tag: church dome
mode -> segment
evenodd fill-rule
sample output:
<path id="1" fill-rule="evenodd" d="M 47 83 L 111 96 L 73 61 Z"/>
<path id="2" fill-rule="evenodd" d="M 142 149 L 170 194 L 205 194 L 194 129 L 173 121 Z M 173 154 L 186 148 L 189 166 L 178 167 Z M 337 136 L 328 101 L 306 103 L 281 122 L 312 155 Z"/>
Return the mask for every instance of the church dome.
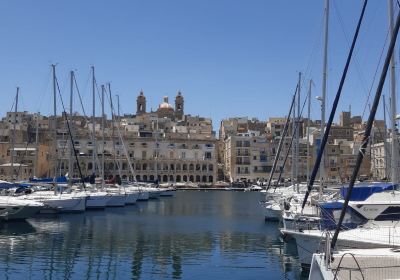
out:
<path id="1" fill-rule="evenodd" d="M 164 109 L 173 110 L 173 109 L 172 105 L 168 103 L 168 98 L 166 95 L 164 98 L 163 104 L 162 102 L 159 106 L 159 109 Z"/>

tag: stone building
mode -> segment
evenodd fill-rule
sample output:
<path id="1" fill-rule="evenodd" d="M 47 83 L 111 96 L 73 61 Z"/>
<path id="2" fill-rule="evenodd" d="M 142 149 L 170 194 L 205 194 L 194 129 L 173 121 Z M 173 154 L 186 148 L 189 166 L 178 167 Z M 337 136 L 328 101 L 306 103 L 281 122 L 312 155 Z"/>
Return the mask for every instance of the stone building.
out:
<path id="1" fill-rule="evenodd" d="M 77 130 L 75 138 L 75 148 L 79 156 L 79 164 L 84 176 L 88 176 L 92 173 L 100 174 L 103 151 L 104 146 L 105 177 L 108 178 L 118 174 L 124 179 L 144 181 L 175 182 L 193 182 L 203 184 L 214 184 L 217 176 L 217 154 L 215 134 L 212 130 L 212 123 L 211 119 L 188 115 L 184 115 L 184 99 L 180 91 L 177 95 L 175 101 L 175 108 L 168 102 L 168 98 L 164 97 L 163 101 L 155 112 L 146 112 L 146 98 L 142 90 L 137 99 L 137 110 L 136 115 L 124 116 L 113 125 L 111 121 L 107 121 L 107 125 L 104 129 L 105 141 L 101 141 L 103 128 L 96 126 L 97 152 L 92 141 L 85 131 Z M 61 160 L 59 169 L 61 174 L 67 174 L 68 168 L 69 144 L 67 138 L 58 139 L 58 153 Z M 74 177 L 79 176 L 77 164 L 74 159 Z M 93 153 L 95 153 L 95 162 L 93 165 Z M 97 124 L 102 122 L 98 119 Z M 119 136 L 122 136 L 123 142 Z"/>

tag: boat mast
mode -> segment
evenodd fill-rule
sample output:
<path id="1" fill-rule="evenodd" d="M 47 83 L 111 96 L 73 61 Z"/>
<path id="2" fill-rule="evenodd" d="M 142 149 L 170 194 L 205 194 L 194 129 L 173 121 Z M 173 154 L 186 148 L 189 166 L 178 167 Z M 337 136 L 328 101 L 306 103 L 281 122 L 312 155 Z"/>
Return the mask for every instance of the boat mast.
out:
<path id="1" fill-rule="evenodd" d="M 16 133 L 16 119 L 18 107 L 18 101 L 19 91 L 19 87 L 17 87 L 17 92 L 16 92 L 14 113 L 13 124 L 12 140 L 11 151 L 11 181 L 12 183 L 15 181 L 14 174 L 14 161 L 15 151 Z M 18 177 L 18 174 L 17 175 Z"/>
<path id="2" fill-rule="evenodd" d="M 95 128 L 96 124 L 95 115 L 95 91 L 96 87 L 95 74 L 95 69 L 93 65 L 92 67 L 92 143 L 93 147 L 92 158 L 92 174 L 95 174 L 96 170 L 95 166 L 96 164 L 97 145 L 96 144 L 96 133 Z"/>
<path id="3" fill-rule="evenodd" d="M 329 0 L 325 0 L 325 20 L 324 39 L 323 62 L 323 66 L 322 89 L 321 112 L 321 140 L 324 134 L 325 124 L 325 113 L 326 101 L 327 79 L 327 71 L 328 57 L 327 59 L 328 48 L 329 14 Z M 320 172 L 320 188 L 322 188 L 325 174 L 325 168 L 324 151 L 322 151 L 321 165 Z"/>
<path id="4" fill-rule="evenodd" d="M 158 166 L 159 148 L 158 138 L 159 128 L 159 120 L 157 115 L 156 124 L 156 131 L 155 135 L 156 149 L 156 153 L 155 170 L 155 179 L 157 183 L 157 185 L 159 184 L 158 175 Z"/>
<path id="5" fill-rule="evenodd" d="M 70 177 L 69 184 L 73 185 L 72 184 L 72 178 L 74 177 L 73 162 L 73 154 L 74 156 L 73 146 L 71 141 L 69 141 L 69 152 L 68 171 L 69 179 Z M 73 85 L 74 77 L 74 72 L 72 71 L 70 71 L 70 115 L 71 127 L 70 125 L 71 132 L 72 134 L 73 118 L 72 120 L 73 108 L 73 91 L 74 83 Z"/>
<path id="6" fill-rule="evenodd" d="M 299 194 L 299 150 L 300 142 L 299 144 L 300 138 L 300 114 L 301 114 L 300 109 L 300 105 L 301 85 L 301 80 L 302 74 L 303 73 L 299 72 L 298 83 L 299 87 L 298 85 L 297 105 L 297 121 L 296 128 L 297 126 L 296 132 L 296 136 L 295 155 L 296 159 L 295 164 L 295 180 L 297 187 L 297 191 Z"/>
<path id="7" fill-rule="evenodd" d="M 391 39 L 390 43 L 382 70 L 378 86 L 376 92 L 371 110 L 367 123 L 362 141 L 362 145 L 359 150 L 357 158 L 355 167 L 350 181 L 345 200 L 342 207 L 341 213 L 339 219 L 333 238 L 332 237 L 331 249 L 335 248 L 336 243 L 346 212 L 352 191 L 361 165 L 368 145 L 372 127 L 382 92 L 391 59 L 395 45 L 400 25 L 400 13 L 399 13 L 396 20 L 396 24 L 391 35 Z"/>
<path id="8" fill-rule="evenodd" d="M 309 82 L 308 99 L 308 104 L 307 123 L 307 162 L 307 182 L 309 181 L 310 173 L 310 160 L 309 160 L 311 156 L 310 155 L 310 146 L 309 142 L 310 134 L 309 136 L 310 123 L 310 119 L 311 101 L 311 92 L 312 82 L 311 78 Z"/>
<path id="9" fill-rule="evenodd" d="M 337 108 L 338 104 L 342 91 L 343 86 L 345 81 L 350 63 L 361 25 L 364 15 L 366 7 L 368 0 L 365 0 L 363 6 L 357 25 L 355 33 L 353 37 L 352 43 L 349 51 L 344 69 L 341 78 L 337 92 L 335 97 L 333 103 L 326 128 L 326 130 L 324 131 L 322 139 L 314 165 L 308 184 L 307 189 L 302 205 L 302 209 L 304 209 L 306 202 L 311 191 L 319 168 L 322 160 L 324 151 L 328 138 L 333 121 Z M 321 181 L 320 192 L 322 187 L 322 182 Z"/>
<path id="10" fill-rule="evenodd" d="M 397 136 L 396 113 L 397 115 L 396 100 L 396 81 L 395 74 L 396 76 L 395 69 L 395 51 L 394 49 L 390 61 L 390 79 L 391 109 L 391 128 L 392 132 L 391 151 L 391 179 L 394 184 L 399 183 L 399 179 L 397 167 L 398 163 L 398 153 Z M 388 0 L 389 16 L 389 21 L 390 35 L 393 36 L 394 32 L 393 6 L 393 0 Z"/>
<path id="11" fill-rule="evenodd" d="M 383 134 L 384 142 L 384 154 L 385 158 L 384 162 L 385 166 L 385 177 L 387 181 L 388 179 L 388 161 L 389 157 L 387 143 L 387 133 L 386 116 L 386 106 L 385 95 L 383 95 L 383 101 L 384 125 L 384 136 Z"/>
<path id="12" fill-rule="evenodd" d="M 102 188 L 104 188 L 104 180 L 105 176 L 104 167 L 105 169 L 104 154 L 105 136 L 105 115 L 104 111 L 105 101 L 105 86 L 103 85 L 101 86 L 102 92 L 101 98 L 102 108 L 102 146 L 101 144 L 102 148 L 101 167 L 101 173 L 102 181 L 101 179 Z"/>
<path id="13" fill-rule="evenodd" d="M 295 101 L 295 97 L 297 92 L 298 85 L 297 84 L 292 100 L 288 115 L 286 119 L 286 120 L 282 135 L 278 145 L 278 148 L 276 152 L 275 157 L 273 164 L 268 181 L 266 189 L 267 190 L 269 189 L 272 181 L 273 176 L 275 172 L 276 168 L 283 145 L 289 127 L 290 119 Z"/>
<path id="14" fill-rule="evenodd" d="M 113 109 L 113 101 L 111 91 L 111 87 L 110 83 L 108 83 L 108 87 L 110 102 L 111 111 L 112 127 L 112 139 L 113 147 L 114 161 L 113 168 L 114 166 L 113 175 L 114 181 L 116 177 L 117 164 L 116 157 L 116 151 L 115 134 L 115 117 Z"/>
<path id="15" fill-rule="evenodd" d="M 56 161 L 57 155 L 57 115 L 56 117 L 57 112 L 57 108 L 56 103 L 57 99 L 56 88 L 56 74 L 55 69 L 56 65 L 52 63 L 53 83 L 53 132 L 53 146 L 54 151 L 53 156 L 53 162 L 54 182 L 56 181 L 57 167 Z"/>
<path id="16" fill-rule="evenodd" d="M 39 144 L 39 117 L 40 113 L 38 111 L 36 119 L 36 125 L 35 142 L 35 152 L 34 169 L 33 174 L 34 178 L 37 178 L 37 164 L 38 160 Z"/>
<path id="17" fill-rule="evenodd" d="M 295 158 L 296 152 L 296 142 L 294 139 L 295 143 L 295 144 L 292 150 L 291 151 L 291 183 L 293 186 L 294 187 L 296 182 L 295 181 L 295 172 L 296 156 Z M 296 98 L 295 101 L 293 108 L 292 117 L 292 138 L 296 139 L 296 133 L 295 129 L 296 125 Z M 299 82 L 297 88 L 297 94 L 299 91 Z"/>

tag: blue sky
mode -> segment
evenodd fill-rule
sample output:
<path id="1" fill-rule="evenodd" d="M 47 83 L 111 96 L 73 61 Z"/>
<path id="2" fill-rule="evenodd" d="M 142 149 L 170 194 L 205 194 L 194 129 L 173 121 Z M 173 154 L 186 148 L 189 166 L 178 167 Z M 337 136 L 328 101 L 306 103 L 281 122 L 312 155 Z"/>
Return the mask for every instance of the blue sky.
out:
<path id="1" fill-rule="evenodd" d="M 132 0 L 108 1 L 100 0 L 40 1 L 1 1 L 0 8 L 0 77 L 1 115 L 10 110 L 17 85 L 21 88 L 19 109 L 50 114 L 52 106 L 50 63 L 57 63 L 57 73 L 65 101 L 68 97 L 68 72 L 75 69 L 81 91 L 89 112 L 91 90 L 89 76 L 91 66 L 95 65 L 98 84 L 111 82 L 114 94 L 120 94 L 122 113 L 136 113 L 136 95 L 142 88 L 147 98 L 149 108 L 156 109 L 165 94 L 172 103 L 177 91 L 181 90 L 185 98 L 185 111 L 190 114 L 211 117 L 217 130 L 222 118 L 237 116 L 257 117 L 262 120 L 274 116 L 281 116 L 287 113 L 290 100 L 297 81 L 298 71 L 306 72 L 306 79 L 314 79 L 313 96 L 321 95 L 323 0 L 308 0 L 304 1 L 286 0 L 277 1 L 269 0 L 152 0 L 140 1 Z M 356 59 L 351 67 L 340 104 L 340 109 L 347 109 L 351 103 L 353 114 L 362 114 L 366 100 L 387 34 L 387 0 L 370 0 L 356 49 Z M 362 4 L 362 0 L 331 0 L 328 83 L 328 110 L 335 93 Z M 312 116 L 319 119 L 319 105 L 313 97 L 312 104 Z M 307 92 L 305 84 L 301 92 Z"/>

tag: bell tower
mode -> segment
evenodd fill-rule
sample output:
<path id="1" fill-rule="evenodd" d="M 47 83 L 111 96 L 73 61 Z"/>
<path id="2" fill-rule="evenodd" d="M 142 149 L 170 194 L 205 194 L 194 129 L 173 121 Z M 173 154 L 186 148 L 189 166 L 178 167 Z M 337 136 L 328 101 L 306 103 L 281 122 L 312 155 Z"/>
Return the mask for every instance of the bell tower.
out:
<path id="1" fill-rule="evenodd" d="M 175 116 L 177 120 L 182 120 L 182 119 L 184 115 L 184 99 L 180 91 L 178 91 L 178 93 L 175 99 Z"/>
<path id="2" fill-rule="evenodd" d="M 145 97 L 143 92 L 141 89 L 139 96 L 137 98 L 137 109 L 136 114 L 138 115 L 146 113 L 146 97 Z"/>

